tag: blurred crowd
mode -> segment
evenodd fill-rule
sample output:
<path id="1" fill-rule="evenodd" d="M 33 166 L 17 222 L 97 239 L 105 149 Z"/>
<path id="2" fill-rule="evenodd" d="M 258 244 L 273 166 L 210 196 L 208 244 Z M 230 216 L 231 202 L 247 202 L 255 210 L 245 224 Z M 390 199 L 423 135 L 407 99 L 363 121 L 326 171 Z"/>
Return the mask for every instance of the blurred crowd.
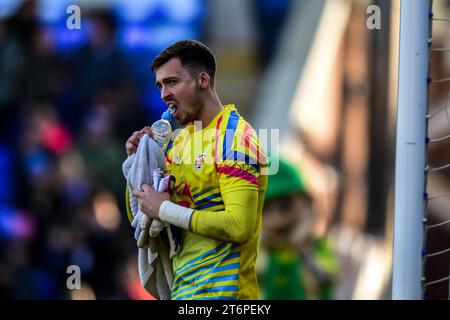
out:
<path id="1" fill-rule="evenodd" d="M 80 266 L 83 287 L 89 289 L 85 296 L 94 295 L 98 299 L 146 297 L 136 284 L 139 280 L 133 276 L 136 250 L 129 224 L 124 215 L 124 182 L 121 171 L 121 165 L 126 156 L 124 142 L 132 131 L 156 120 L 158 109 L 145 112 L 136 79 L 127 66 L 129 57 L 118 49 L 114 41 L 115 29 L 114 15 L 104 10 L 94 10 L 88 13 L 89 27 L 89 40 L 68 54 L 59 54 L 47 30 L 36 18 L 36 2 L 26 1 L 12 15 L 0 20 L 0 116 L 2 136 L 0 147 L 1 178 L 0 195 L 0 298 L 21 299 L 71 299 L 66 283 L 68 265 Z"/>

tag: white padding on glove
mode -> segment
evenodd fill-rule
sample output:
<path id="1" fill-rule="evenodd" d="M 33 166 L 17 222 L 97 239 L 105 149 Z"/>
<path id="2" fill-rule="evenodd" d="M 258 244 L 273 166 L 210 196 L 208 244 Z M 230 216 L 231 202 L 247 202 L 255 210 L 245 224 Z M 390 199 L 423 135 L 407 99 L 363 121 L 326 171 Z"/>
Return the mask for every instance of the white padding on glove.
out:
<path id="1" fill-rule="evenodd" d="M 159 215 L 161 220 L 189 231 L 189 224 L 191 216 L 194 210 L 189 208 L 184 207 L 176 204 L 166 199 L 161 205 L 159 211 Z"/>

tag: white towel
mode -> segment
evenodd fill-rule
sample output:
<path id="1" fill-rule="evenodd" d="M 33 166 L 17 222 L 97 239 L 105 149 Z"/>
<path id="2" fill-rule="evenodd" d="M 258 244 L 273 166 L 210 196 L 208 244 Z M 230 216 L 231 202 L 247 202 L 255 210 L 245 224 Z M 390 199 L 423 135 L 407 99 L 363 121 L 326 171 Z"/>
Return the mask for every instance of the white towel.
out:
<path id="1" fill-rule="evenodd" d="M 170 300 L 173 277 L 172 259 L 179 251 L 180 247 L 179 236 L 177 228 L 155 219 L 151 222 L 148 216 L 139 211 L 138 200 L 132 193 L 135 189 L 141 190 L 143 184 L 153 185 L 153 170 L 158 168 L 165 169 L 165 157 L 158 144 L 147 135 L 145 135 L 141 138 L 136 152 L 127 158 L 122 165 L 122 169 L 127 182 L 129 191 L 130 207 L 133 218 L 131 225 L 136 229 L 134 237 L 138 243 L 138 269 L 141 282 L 144 288 L 157 299 Z M 152 232 L 150 237 L 150 229 Z"/>

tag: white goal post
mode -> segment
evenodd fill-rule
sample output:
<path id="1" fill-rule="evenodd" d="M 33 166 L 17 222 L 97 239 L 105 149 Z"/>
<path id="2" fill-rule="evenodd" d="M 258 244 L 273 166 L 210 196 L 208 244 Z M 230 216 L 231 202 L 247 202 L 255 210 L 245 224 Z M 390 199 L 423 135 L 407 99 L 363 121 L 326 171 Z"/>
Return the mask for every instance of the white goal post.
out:
<path id="1" fill-rule="evenodd" d="M 427 79 L 428 75 L 429 55 L 428 41 L 429 37 L 429 20 L 430 0 L 401 0 L 400 23 L 400 33 L 397 124 L 395 179 L 395 201 L 394 234 L 392 299 L 422 299 L 422 293 L 421 279 L 422 275 L 422 259 L 424 204 L 425 183 L 424 179 L 425 157 L 426 118 L 428 99 Z"/>

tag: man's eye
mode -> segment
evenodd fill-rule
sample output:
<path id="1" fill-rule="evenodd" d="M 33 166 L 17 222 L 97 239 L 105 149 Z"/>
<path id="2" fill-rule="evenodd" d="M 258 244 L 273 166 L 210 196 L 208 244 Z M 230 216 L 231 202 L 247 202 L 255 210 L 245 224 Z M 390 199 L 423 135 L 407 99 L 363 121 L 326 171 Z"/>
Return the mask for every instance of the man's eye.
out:
<path id="1" fill-rule="evenodd" d="M 177 83 L 176 80 L 172 80 L 168 83 L 173 86 L 174 85 Z"/>

